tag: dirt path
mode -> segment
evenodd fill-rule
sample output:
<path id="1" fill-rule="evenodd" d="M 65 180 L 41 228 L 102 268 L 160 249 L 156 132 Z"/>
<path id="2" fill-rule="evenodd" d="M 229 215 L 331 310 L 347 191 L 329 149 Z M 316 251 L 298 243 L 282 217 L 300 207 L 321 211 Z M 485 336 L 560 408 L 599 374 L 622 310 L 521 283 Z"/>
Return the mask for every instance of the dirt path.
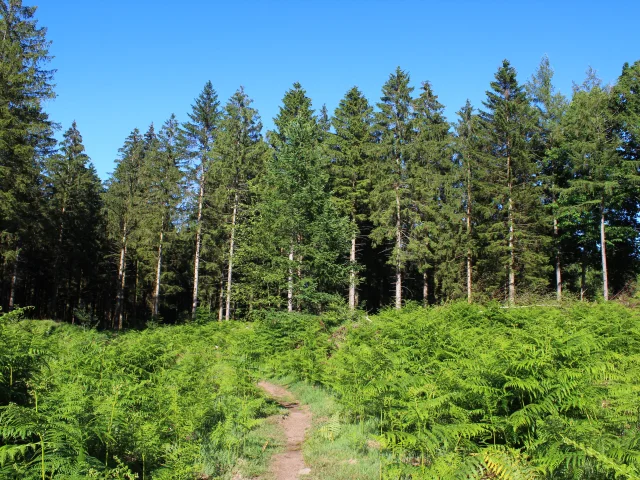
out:
<path id="1" fill-rule="evenodd" d="M 300 406 L 296 399 L 289 391 L 282 387 L 262 380 L 257 385 L 289 411 L 288 415 L 284 416 L 280 421 L 286 437 L 286 450 L 273 456 L 271 463 L 270 471 L 276 480 L 297 480 L 310 473 L 310 469 L 305 466 L 301 449 L 306 430 L 311 426 L 311 414 L 306 406 Z"/>

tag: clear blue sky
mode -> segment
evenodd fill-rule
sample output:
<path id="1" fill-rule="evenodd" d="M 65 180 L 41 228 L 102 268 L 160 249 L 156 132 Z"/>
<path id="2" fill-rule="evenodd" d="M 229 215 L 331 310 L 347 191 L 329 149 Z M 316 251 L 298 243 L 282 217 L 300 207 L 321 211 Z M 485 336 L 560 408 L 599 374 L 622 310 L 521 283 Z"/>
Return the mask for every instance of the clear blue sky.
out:
<path id="1" fill-rule="evenodd" d="M 554 84 L 569 96 L 573 80 L 580 83 L 588 66 L 594 67 L 605 82 L 615 82 L 624 63 L 640 59 L 640 43 L 636 26 L 640 13 L 640 1 L 595 2 L 591 1 L 518 2 L 424 1 L 240 1 L 60 0 L 42 0 L 36 13 L 40 25 L 47 27 L 56 75 L 57 99 L 45 105 L 50 117 L 65 129 L 76 119 L 88 152 L 103 180 L 113 169 L 118 149 L 134 126 L 145 131 L 152 121 L 159 127 L 173 112 L 182 121 L 207 80 L 211 80 L 223 104 L 241 84 L 254 100 L 266 128 L 270 127 L 284 93 L 296 81 L 302 83 L 318 110 L 324 102 L 332 113 L 347 89 L 357 84 L 373 104 L 379 100 L 380 88 L 397 65 L 408 71 L 415 86 L 428 79 L 445 107 L 450 122 L 467 98 L 479 107 L 502 59 L 507 57 L 518 71 L 521 83 L 528 79 L 546 53 L 556 73 Z"/>

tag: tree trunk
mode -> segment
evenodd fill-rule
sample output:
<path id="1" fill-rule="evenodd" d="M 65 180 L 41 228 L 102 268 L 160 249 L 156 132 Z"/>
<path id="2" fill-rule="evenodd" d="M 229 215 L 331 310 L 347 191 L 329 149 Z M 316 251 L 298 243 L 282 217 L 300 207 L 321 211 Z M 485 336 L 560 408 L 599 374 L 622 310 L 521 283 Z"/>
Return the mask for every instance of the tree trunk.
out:
<path id="1" fill-rule="evenodd" d="M 356 304 L 356 273 L 355 269 L 356 257 L 356 243 L 357 235 L 354 231 L 351 241 L 350 258 L 350 266 L 351 264 L 349 283 L 349 308 L 351 311 L 355 310 Z"/>
<path id="2" fill-rule="evenodd" d="M 18 271 L 18 266 L 20 250 L 21 249 L 17 248 L 14 262 L 10 285 L 10 291 L 8 308 L 11 310 L 15 307 L 15 296 L 17 283 Z"/>
<path id="3" fill-rule="evenodd" d="M 196 246 L 194 262 L 194 279 L 192 301 L 192 320 L 196 320 L 196 312 L 198 304 L 199 269 L 201 244 L 201 239 L 202 225 L 201 225 L 204 196 L 204 172 L 202 166 L 202 176 L 200 185 L 198 207 L 196 234 Z"/>
<path id="4" fill-rule="evenodd" d="M 609 297 L 608 278 L 608 274 L 606 252 L 605 220 L 604 205 L 604 200 L 601 200 L 600 212 L 601 216 L 600 227 L 601 254 L 602 262 L 602 268 L 603 290 L 604 300 L 608 301 Z"/>
<path id="5" fill-rule="evenodd" d="M 427 271 L 423 272 L 423 307 L 427 307 L 429 303 L 429 295 L 428 280 L 428 276 Z"/>
<path id="6" fill-rule="evenodd" d="M 586 264 L 585 255 L 583 251 L 581 261 L 581 276 L 580 297 L 580 301 L 583 302 L 585 301 L 586 289 Z"/>
<path id="7" fill-rule="evenodd" d="M 559 241 L 559 236 L 558 219 L 554 217 L 553 221 L 554 229 L 554 237 L 556 244 L 556 257 L 555 261 L 556 279 L 557 301 L 560 302 L 562 301 L 562 282 L 561 259 L 561 255 Z"/>
<path id="8" fill-rule="evenodd" d="M 288 301 L 288 312 L 293 312 L 293 272 L 294 250 L 293 241 L 290 247 L 289 257 L 288 255 L 289 260 L 288 281 L 288 289 L 287 293 Z"/>
<path id="9" fill-rule="evenodd" d="M 219 302 L 218 321 L 221 322 L 223 318 L 224 314 L 224 274 L 221 272 L 219 284 Z"/>
<path id="10" fill-rule="evenodd" d="M 472 226 L 471 219 L 471 170 L 469 165 L 467 168 L 467 204 L 466 213 L 467 241 L 469 245 L 467 252 L 466 266 L 467 282 L 467 300 L 470 305 L 472 302 L 472 252 L 470 247 L 471 243 Z"/>
<path id="11" fill-rule="evenodd" d="M 126 279 L 126 266 L 127 236 L 125 232 L 123 235 L 118 272 L 118 287 L 117 294 L 116 315 L 118 319 L 118 330 L 123 329 L 124 299 L 124 291 Z M 125 225 L 125 231 L 126 229 L 126 223 Z"/>
<path id="12" fill-rule="evenodd" d="M 513 213 L 514 209 L 513 204 L 513 183 L 511 169 L 511 156 L 509 155 L 507 159 L 508 188 L 509 192 L 508 205 L 508 212 L 509 234 L 508 240 L 509 258 L 509 268 L 508 279 L 509 283 L 508 288 L 509 295 L 508 296 L 508 301 L 510 305 L 514 305 L 516 292 L 515 289 L 515 245 L 514 222 Z"/>
<path id="13" fill-rule="evenodd" d="M 232 275 L 233 263 L 235 232 L 236 220 L 238 204 L 238 195 L 236 191 L 234 198 L 234 202 L 232 216 L 232 224 L 230 237 L 229 254 L 228 266 L 227 283 L 226 301 L 225 320 L 229 321 L 230 317 L 231 296 L 232 284 Z"/>
<path id="14" fill-rule="evenodd" d="M 161 274 L 162 261 L 163 239 L 164 233 L 161 229 L 158 247 L 158 257 L 156 270 L 154 291 L 153 306 L 152 316 L 157 318 L 159 314 L 160 296 Z"/>
<path id="15" fill-rule="evenodd" d="M 401 213 L 401 209 L 399 191 L 399 186 L 395 185 L 396 197 L 396 271 L 395 294 L 395 309 L 401 309 L 402 305 L 402 264 L 401 260 L 402 240 Z"/>

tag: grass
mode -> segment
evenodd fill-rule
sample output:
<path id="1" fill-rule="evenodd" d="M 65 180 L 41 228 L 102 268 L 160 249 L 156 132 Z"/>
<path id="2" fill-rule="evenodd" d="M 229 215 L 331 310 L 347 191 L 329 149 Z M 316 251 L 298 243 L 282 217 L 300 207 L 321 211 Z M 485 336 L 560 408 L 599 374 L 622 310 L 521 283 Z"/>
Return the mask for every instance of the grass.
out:
<path id="1" fill-rule="evenodd" d="M 309 406 L 313 415 L 313 422 L 311 431 L 307 433 L 307 439 L 304 444 L 303 451 L 305 462 L 311 469 L 311 473 L 304 477 L 310 480 L 368 480 L 380 478 L 380 467 L 381 457 L 375 437 L 376 431 L 372 422 L 354 423 L 347 421 L 335 399 L 321 387 L 310 385 L 304 382 L 295 381 L 289 378 L 275 380 L 275 383 L 287 386 L 300 402 Z"/>

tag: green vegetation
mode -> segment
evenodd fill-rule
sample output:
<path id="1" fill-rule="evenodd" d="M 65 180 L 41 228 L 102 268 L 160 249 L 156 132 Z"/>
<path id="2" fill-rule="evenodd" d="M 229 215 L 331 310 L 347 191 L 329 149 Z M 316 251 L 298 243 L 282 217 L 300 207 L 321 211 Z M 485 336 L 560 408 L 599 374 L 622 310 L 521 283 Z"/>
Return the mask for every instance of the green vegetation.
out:
<path id="1" fill-rule="evenodd" d="M 251 475 L 264 471 L 271 453 L 281 445 L 273 424 L 262 419 L 280 410 L 254 387 L 258 378 L 284 378 L 298 398 L 312 407 L 315 423 L 303 450 L 314 478 L 340 479 L 353 478 L 494 478 L 588 479 L 639 478 L 640 402 L 640 316 L 635 310 L 615 304 L 579 304 L 563 307 L 502 308 L 498 305 L 479 306 L 460 303 L 438 308 L 409 307 L 355 320 L 338 314 L 316 316 L 293 313 L 269 313 L 250 323 L 231 322 L 148 328 L 144 331 L 113 335 L 48 321 L 19 320 L 19 310 L 0 319 L 0 472 L 4 478 L 131 478 L 229 478 L 233 473 Z"/>

